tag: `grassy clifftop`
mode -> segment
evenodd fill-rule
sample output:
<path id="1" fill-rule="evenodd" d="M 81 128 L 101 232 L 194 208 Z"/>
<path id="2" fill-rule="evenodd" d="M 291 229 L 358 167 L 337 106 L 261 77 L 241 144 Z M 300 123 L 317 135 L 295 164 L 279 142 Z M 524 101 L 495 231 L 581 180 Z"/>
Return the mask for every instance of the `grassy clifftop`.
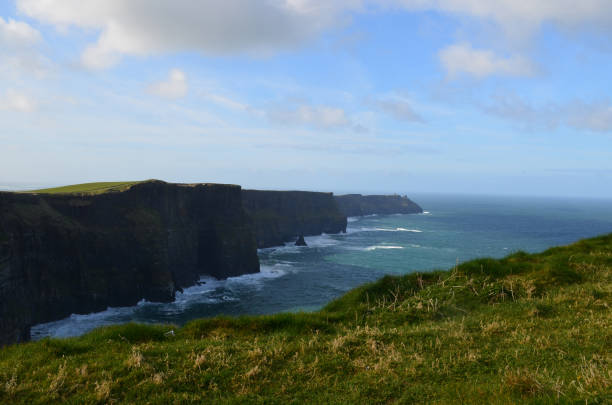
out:
<path id="1" fill-rule="evenodd" d="M 43 189 L 22 191 L 21 193 L 32 194 L 63 194 L 86 195 L 97 195 L 106 193 L 119 192 L 125 191 L 136 185 L 145 183 L 167 183 L 156 179 L 148 179 L 150 180 L 136 181 L 108 182 L 96 182 L 77 184 Z M 169 184 L 188 187 L 199 186 L 211 186 L 222 187 L 227 186 L 240 187 L 232 184 L 204 183 L 168 183 Z"/>
<path id="2" fill-rule="evenodd" d="M 126 182 L 96 182 L 79 184 L 43 189 L 27 191 L 24 193 L 47 194 L 83 194 L 90 195 L 101 194 L 111 192 L 125 191 L 135 184 L 142 183 L 139 181 L 128 181 Z"/>
<path id="3" fill-rule="evenodd" d="M 0 352 L 0 403 L 230 403 L 502 403 L 608 403 L 612 398 L 612 312 L 612 234 L 532 255 L 519 252 L 500 260 L 482 259 L 467 262 L 448 271 L 384 278 L 375 283 L 355 289 L 318 312 L 254 317 L 220 318 L 194 321 L 182 328 L 133 324 L 99 329 L 81 337 L 63 340 L 50 339 L 3 348 Z"/>

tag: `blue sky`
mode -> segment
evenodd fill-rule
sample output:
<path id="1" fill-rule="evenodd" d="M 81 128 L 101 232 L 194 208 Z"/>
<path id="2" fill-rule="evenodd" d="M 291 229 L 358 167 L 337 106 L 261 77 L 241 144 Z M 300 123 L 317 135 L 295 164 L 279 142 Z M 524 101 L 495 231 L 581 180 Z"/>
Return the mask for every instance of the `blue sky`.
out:
<path id="1" fill-rule="evenodd" d="M 333 2 L 313 0 L 146 1 L 98 0 L 10 0 L 0 3 L 0 184 L 62 184 L 91 181 L 157 178 L 169 181 L 234 183 L 253 188 L 322 190 L 341 192 L 426 192 L 560 196 L 612 197 L 612 2 L 601 0 L 542 0 L 536 3 L 516 0 L 338 0 Z"/>

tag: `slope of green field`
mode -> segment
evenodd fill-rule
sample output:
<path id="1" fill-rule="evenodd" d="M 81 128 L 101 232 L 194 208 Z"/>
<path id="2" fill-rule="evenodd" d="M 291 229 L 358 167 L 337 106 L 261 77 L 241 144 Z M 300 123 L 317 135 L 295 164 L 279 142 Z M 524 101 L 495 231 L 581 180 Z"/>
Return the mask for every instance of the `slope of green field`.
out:
<path id="1" fill-rule="evenodd" d="M 128 189 L 134 185 L 140 183 L 140 181 L 133 181 L 129 182 L 98 182 L 78 184 L 37 190 L 25 191 L 25 193 L 50 194 L 88 194 L 86 195 L 101 194 L 111 192 L 123 191 Z"/>
<path id="2" fill-rule="evenodd" d="M 612 234 L 532 255 L 519 252 L 500 260 L 482 259 L 467 262 L 447 271 L 391 277 L 357 288 L 318 312 L 249 317 L 196 320 L 184 326 L 132 324 L 102 328 L 76 339 L 50 339 L 7 347 L 0 350 L 0 403 L 44 404 L 49 403 L 133 403 L 166 404 L 213 403 L 403 403 L 532 404 L 564 403 L 599 404 L 612 403 Z"/>

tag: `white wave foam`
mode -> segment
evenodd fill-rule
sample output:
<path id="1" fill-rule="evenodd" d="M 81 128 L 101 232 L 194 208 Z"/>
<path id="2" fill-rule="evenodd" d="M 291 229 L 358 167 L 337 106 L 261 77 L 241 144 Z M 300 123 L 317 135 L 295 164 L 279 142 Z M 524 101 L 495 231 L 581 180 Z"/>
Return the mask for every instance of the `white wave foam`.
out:
<path id="1" fill-rule="evenodd" d="M 270 265 L 260 265 L 260 273 L 247 274 L 235 277 L 231 277 L 225 280 L 221 280 L 222 283 L 227 284 L 261 284 L 261 282 L 266 280 L 281 277 L 292 271 L 293 267 L 289 262 L 280 262 Z"/>
<path id="2" fill-rule="evenodd" d="M 315 247 L 325 247 L 332 246 L 336 245 L 340 243 L 340 241 L 325 233 L 319 236 L 313 236 L 305 237 L 305 240 L 308 246 Z"/>
<path id="3" fill-rule="evenodd" d="M 431 213 L 428 211 L 423 211 L 422 214 L 424 215 L 428 215 Z"/>
<path id="4" fill-rule="evenodd" d="M 338 237 L 342 238 L 345 234 L 334 234 L 332 235 L 323 233 L 322 235 L 306 236 L 304 238 L 307 245 L 306 247 L 300 246 L 295 246 L 295 240 L 286 241 L 284 246 L 279 246 L 268 248 L 258 249 L 258 253 L 269 253 L 271 257 L 283 254 L 295 254 L 303 252 L 303 249 L 309 247 L 315 247 L 319 248 L 333 246 L 342 242 Z M 347 233 L 351 233 L 351 229 L 347 229 Z"/>
<path id="5" fill-rule="evenodd" d="M 409 229 L 401 227 L 391 228 L 369 227 L 360 227 L 362 228 L 357 228 L 359 229 L 353 232 L 357 232 L 359 231 L 364 232 L 377 232 L 375 231 L 382 232 L 405 232 L 420 233 L 424 232 L 418 229 Z"/>
<path id="6" fill-rule="evenodd" d="M 404 249 L 404 247 L 403 246 L 383 245 L 377 245 L 373 246 L 370 246 L 364 249 L 366 251 L 372 251 L 380 249 Z"/>
<path id="7" fill-rule="evenodd" d="M 347 221 L 348 223 L 355 222 L 359 220 L 359 217 L 347 217 Z"/>
<path id="8" fill-rule="evenodd" d="M 94 328 L 129 322 L 131 316 L 137 307 L 145 305 L 145 301 L 141 300 L 136 306 L 130 307 L 108 307 L 106 310 L 89 314 L 72 314 L 68 317 L 63 319 L 46 323 L 36 325 L 31 328 L 31 337 L 34 341 L 47 336 L 56 337 L 66 337 L 77 336 L 88 332 Z"/>
<path id="9" fill-rule="evenodd" d="M 240 291 L 246 287 L 257 290 L 262 288 L 266 280 L 277 278 L 286 275 L 290 270 L 292 266 L 287 263 L 277 263 L 272 265 L 261 265 L 259 273 L 247 274 L 220 280 L 211 277 L 205 276 L 200 279 L 200 284 L 186 288 L 181 292 L 177 292 L 174 301 L 170 303 L 151 303 L 151 305 L 157 305 L 159 311 L 167 315 L 183 313 L 191 307 L 195 305 L 204 304 L 218 304 L 226 302 L 231 302 L 240 301 Z"/>
<path id="10" fill-rule="evenodd" d="M 380 228 L 366 227 L 362 227 L 358 230 L 364 232 L 370 232 L 381 231 L 381 229 Z"/>
<path id="11" fill-rule="evenodd" d="M 207 276 L 200 277 L 200 283 L 176 293 L 174 301 L 169 303 L 150 302 L 143 299 L 133 306 L 119 307 L 109 307 L 103 311 L 87 314 L 72 314 L 68 317 L 60 320 L 36 325 L 31 328 L 31 339 L 37 340 L 46 336 L 57 337 L 63 337 L 78 336 L 98 327 L 129 322 L 135 319 L 135 314 L 144 307 L 156 307 L 157 311 L 166 315 L 180 314 L 186 311 L 189 307 L 199 304 L 216 304 L 227 302 L 239 301 L 239 290 L 246 287 L 260 289 L 265 281 L 284 276 L 293 270 L 292 262 L 281 262 L 270 265 L 261 265 L 260 272 L 220 280 Z"/>
<path id="12" fill-rule="evenodd" d="M 422 233 L 422 231 L 417 229 L 408 229 L 400 227 L 399 227 L 395 229 L 397 230 L 395 231 L 405 232 Z"/>
<path id="13" fill-rule="evenodd" d="M 324 233 L 320 235 L 309 236 L 305 236 L 304 239 L 307 245 L 306 247 L 324 247 L 333 246 L 339 244 L 341 241 L 335 238 L 328 234 Z M 281 246 L 272 251 L 273 255 L 275 252 L 282 253 L 297 253 L 302 252 L 305 247 L 301 246 L 295 246 L 295 240 L 286 242 L 285 246 Z M 336 234 L 335 237 L 342 236 L 342 234 Z"/>
<path id="14" fill-rule="evenodd" d="M 355 233 L 363 231 L 361 227 L 353 227 L 349 225 L 348 227 L 347 225 L 346 234 L 348 234 L 346 235 Z"/>

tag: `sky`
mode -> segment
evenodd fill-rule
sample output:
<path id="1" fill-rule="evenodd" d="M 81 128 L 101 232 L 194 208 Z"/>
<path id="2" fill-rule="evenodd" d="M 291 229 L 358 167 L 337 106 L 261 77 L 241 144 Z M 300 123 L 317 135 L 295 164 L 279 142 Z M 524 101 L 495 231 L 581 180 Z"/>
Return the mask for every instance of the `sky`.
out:
<path id="1" fill-rule="evenodd" d="M 612 198 L 612 2 L 608 0 L 326 0 L 0 0 L 0 186 L 68 184 L 95 181 L 117 181 L 155 178 L 175 182 L 211 182 L 239 184 L 247 188 L 312 190 L 342 192 L 419 192 Z"/>

